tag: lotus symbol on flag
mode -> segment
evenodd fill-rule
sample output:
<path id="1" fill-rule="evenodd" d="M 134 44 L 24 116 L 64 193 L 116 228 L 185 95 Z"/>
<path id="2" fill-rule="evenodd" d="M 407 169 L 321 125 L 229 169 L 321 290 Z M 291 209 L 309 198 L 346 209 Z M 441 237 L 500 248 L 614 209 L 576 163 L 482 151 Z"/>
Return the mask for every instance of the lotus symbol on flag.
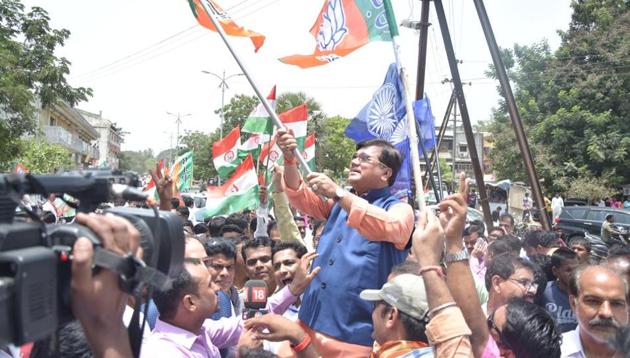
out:
<path id="1" fill-rule="evenodd" d="M 343 7 L 342 0 L 330 0 L 326 12 L 322 12 L 322 20 L 317 37 L 317 42 L 319 50 L 323 51 L 327 50 L 328 51 L 334 50 L 342 41 L 348 32 L 348 28 L 346 26 L 346 19 Z"/>
<path id="2" fill-rule="evenodd" d="M 389 140 L 393 133 L 396 125 L 396 118 L 394 105 L 396 102 L 396 89 L 392 84 L 386 83 L 375 93 L 369 105 L 367 119 L 368 120 L 367 127 L 369 132 L 380 139 Z"/>
<path id="3" fill-rule="evenodd" d="M 235 159 L 235 155 L 234 151 L 230 150 L 224 154 L 224 160 L 227 162 L 231 162 Z"/>

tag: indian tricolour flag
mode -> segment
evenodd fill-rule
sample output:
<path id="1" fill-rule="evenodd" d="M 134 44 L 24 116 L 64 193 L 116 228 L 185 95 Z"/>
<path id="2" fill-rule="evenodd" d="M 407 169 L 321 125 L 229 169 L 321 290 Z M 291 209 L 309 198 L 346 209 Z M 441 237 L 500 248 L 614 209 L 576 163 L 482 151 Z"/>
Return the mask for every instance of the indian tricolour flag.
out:
<path id="1" fill-rule="evenodd" d="M 315 151 L 315 135 L 316 134 L 312 133 L 306 137 L 304 146 L 304 150 L 302 151 L 302 155 L 311 170 L 314 171 L 316 170 Z"/>
<path id="2" fill-rule="evenodd" d="M 225 137 L 213 144 L 212 149 L 213 161 L 215 168 L 222 179 L 228 178 L 231 172 L 236 168 L 240 161 L 237 154 L 238 148 L 241 148 L 240 133 L 240 128 L 237 126 Z"/>
<path id="3" fill-rule="evenodd" d="M 265 143 L 269 141 L 271 135 L 263 134 L 252 134 L 238 149 L 238 158 L 244 158 L 251 154 L 255 163 L 258 158 L 261 150 L 261 146 Z"/>
<path id="4" fill-rule="evenodd" d="M 298 144 L 298 147 L 301 151 L 304 147 L 304 142 L 307 135 L 307 127 L 308 109 L 306 104 L 302 104 L 300 105 L 280 114 L 279 113 L 279 118 L 286 128 L 292 130 Z"/>
<path id="5" fill-rule="evenodd" d="M 269 114 L 262 103 L 259 103 L 246 120 L 241 132 L 248 133 L 267 134 L 271 134 L 273 129 L 271 118 Z M 267 101 L 271 106 L 271 108 L 275 110 L 276 96 L 276 86 L 274 86 L 267 97 Z"/>
<path id="6" fill-rule="evenodd" d="M 220 215 L 228 215 L 246 209 L 251 209 L 259 206 L 259 197 L 258 192 L 259 188 L 256 173 L 254 169 L 254 162 L 252 157 L 248 156 L 236 169 L 230 179 L 220 186 L 208 186 L 206 197 L 207 195 L 206 207 L 196 213 L 196 220 L 201 221 L 209 217 Z"/>

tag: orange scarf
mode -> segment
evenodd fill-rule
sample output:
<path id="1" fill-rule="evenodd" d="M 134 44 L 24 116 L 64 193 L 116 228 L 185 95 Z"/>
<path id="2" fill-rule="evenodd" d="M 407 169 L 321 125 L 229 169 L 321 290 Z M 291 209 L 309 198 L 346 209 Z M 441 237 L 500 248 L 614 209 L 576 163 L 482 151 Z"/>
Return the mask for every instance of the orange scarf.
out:
<path id="1" fill-rule="evenodd" d="M 370 354 L 370 358 L 394 358 L 402 356 L 414 350 L 429 347 L 426 343 L 419 341 L 406 341 L 402 340 L 400 341 L 393 341 L 387 342 L 383 345 L 375 352 L 374 351 Z"/>

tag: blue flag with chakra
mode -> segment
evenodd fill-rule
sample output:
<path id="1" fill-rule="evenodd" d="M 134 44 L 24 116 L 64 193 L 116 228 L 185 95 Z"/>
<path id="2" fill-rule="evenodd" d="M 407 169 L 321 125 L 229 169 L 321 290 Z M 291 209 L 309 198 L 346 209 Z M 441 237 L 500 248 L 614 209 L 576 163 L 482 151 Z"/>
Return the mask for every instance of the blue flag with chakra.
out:
<path id="1" fill-rule="evenodd" d="M 403 161 L 395 183 L 392 187 L 392 194 L 398 197 L 410 197 L 412 174 L 410 156 L 407 120 L 403 86 L 395 63 L 391 63 L 389 67 L 382 86 L 376 91 L 371 99 L 351 122 L 345 130 L 345 135 L 356 142 L 374 139 L 386 140 L 397 148 L 401 154 Z M 414 102 L 414 109 L 419 135 L 422 139 L 427 151 L 435 146 L 435 136 L 434 123 L 429 100 L 425 94 L 424 99 Z M 422 156 L 422 151 L 420 147 L 419 151 Z"/>

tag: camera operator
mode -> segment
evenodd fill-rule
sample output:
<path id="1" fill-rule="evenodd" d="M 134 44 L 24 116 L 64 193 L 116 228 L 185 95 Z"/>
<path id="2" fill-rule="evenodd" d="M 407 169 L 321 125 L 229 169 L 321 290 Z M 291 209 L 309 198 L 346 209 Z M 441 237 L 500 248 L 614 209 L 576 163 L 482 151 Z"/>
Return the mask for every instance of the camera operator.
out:
<path id="1" fill-rule="evenodd" d="M 128 335 L 122 319 L 126 303 L 129 295 L 120 290 L 118 274 L 105 270 L 101 270 L 94 274 L 92 268 L 94 249 L 92 243 L 86 238 L 80 238 L 74 243 L 72 261 L 71 302 L 72 312 L 82 325 L 86 338 L 95 357 L 132 357 Z M 76 218 L 77 222 L 90 228 L 101 240 L 103 248 L 111 251 L 122 256 L 130 252 L 140 257 L 142 251 L 139 247 L 140 233 L 125 219 L 111 215 L 82 214 L 78 213 Z"/>

